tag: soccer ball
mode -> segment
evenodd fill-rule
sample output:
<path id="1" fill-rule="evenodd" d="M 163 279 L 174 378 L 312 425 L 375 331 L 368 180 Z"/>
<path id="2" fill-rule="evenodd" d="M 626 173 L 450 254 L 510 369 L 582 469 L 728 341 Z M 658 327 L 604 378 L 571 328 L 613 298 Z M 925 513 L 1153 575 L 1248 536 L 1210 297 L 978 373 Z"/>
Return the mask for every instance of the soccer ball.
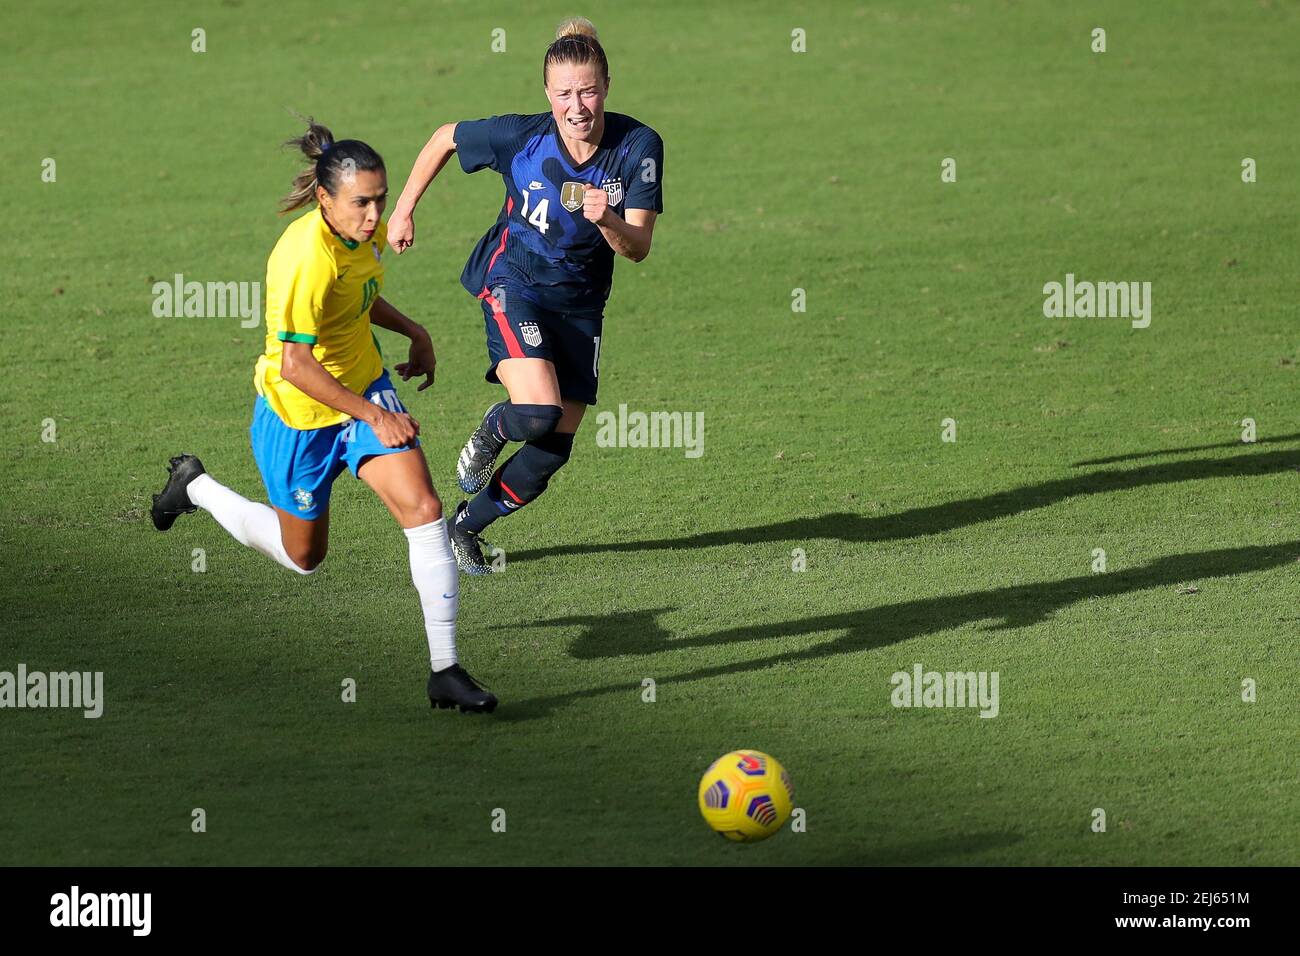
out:
<path id="1" fill-rule="evenodd" d="M 727 839 L 739 842 L 752 842 L 765 839 L 778 831 L 790 817 L 793 805 L 793 790 L 789 775 L 779 762 L 767 754 L 752 750 L 741 750 L 728 753 L 711 764 L 701 779 L 698 792 L 699 808 L 709 826 Z"/>

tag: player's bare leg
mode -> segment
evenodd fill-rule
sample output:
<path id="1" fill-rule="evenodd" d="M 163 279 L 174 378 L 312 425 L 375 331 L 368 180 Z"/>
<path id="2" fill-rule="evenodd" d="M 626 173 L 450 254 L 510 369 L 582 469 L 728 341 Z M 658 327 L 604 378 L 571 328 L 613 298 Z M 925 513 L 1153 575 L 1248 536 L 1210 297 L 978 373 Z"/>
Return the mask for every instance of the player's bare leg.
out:
<path id="1" fill-rule="evenodd" d="M 316 520 L 305 520 L 276 507 L 275 511 L 279 521 L 282 545 L 285 552 L 298 567 L 307 571 L 315 570 L 324 560 L 328 551 L 329 512 L 327 507 Z"/>
<path id="2" fill-rule="evenodd" d="M 581 402 L 570 399 L 562 399 L 563 414 L 555 430 L 560 433 L 567 434 L 575 434 L 580 425 L 588 406 Z"/>

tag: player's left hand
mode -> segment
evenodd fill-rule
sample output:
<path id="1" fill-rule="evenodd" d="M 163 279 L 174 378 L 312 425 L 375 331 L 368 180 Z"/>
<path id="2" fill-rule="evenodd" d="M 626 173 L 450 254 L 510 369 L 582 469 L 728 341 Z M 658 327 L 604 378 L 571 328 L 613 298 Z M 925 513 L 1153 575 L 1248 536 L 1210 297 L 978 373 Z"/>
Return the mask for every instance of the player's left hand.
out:
<path id="1" fill-rule="evenodd" d="M 583 209 L 584 218 L 593 223 L 599 225 L 608 224 L 608 194 L 605 190 L 589 183 L 584 184 Z"/>
<path id="2" fill-rule="evenodd" d="M 409 361 L 393 366 L 404 382 L 415 376 L 426 375 L 426 380 L 418 386 L 417 391 L 421 391 L 433 384 L 436 362 L 436 357 L 431 341 L 425 336 L 424 338 L 412 341 L 409 352 Z"/>

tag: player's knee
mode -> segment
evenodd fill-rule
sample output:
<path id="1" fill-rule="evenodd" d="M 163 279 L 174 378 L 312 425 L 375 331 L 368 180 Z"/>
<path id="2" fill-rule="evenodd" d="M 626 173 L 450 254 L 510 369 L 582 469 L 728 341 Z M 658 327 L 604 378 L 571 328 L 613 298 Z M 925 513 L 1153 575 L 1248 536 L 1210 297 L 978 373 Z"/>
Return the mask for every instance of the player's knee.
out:
<path id="1" fill-rule="evenodd" d="M 543 438 L 553 432 L 563 415 L 562 407 L 554 405 L 540 405 L 508 403 L 502 412 L 502 416 L 508 435 L 512 440 L 528 442 Z"/>
<path id="2" fill-rule="evenodd" d="M 421 498 L 406 508 L 404 527 L 417 527 L 437 521 L 443 517 L 443 510 L 441 502 L 434 493 Z"/>
<path id="3" fill-rule="evenodd" d="M 309 547 L 300 549 L 286 550 L 287 555 L 294 566 L 294 570 L 301 575 L 309 575 L 319 568 L 326 556 L 326 548 L 317 549 Z"/>

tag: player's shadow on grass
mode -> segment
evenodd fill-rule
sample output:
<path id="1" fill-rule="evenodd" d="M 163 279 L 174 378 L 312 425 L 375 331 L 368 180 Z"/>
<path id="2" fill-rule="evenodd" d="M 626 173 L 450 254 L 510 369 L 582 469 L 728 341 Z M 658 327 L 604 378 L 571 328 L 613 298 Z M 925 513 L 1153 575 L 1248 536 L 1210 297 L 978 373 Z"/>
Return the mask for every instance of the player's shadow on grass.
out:
<path id="1" fill-rule="evenodd" d="M 1082 467 L 1117 463 L 1161 456 L 1231 448 L 1240 448 L 1246 443 L 1236 441 L 1185 447 L 1174 449 L 1164 449 L 1145 452 L 1140 452 L 1081 461 L 1072 463 L 1072 467 Z M 1286 443 L 1300 440 L 1300 433 L 1291 434 L 1258 439 L 1251 444 L 1261 445 Z"/>
<path id="2" fill-rule="evenodd" d="M 1110 597 L 1153 588 L 1166 589 L 1168 601 L 1208 600 L 1207 596 L 1178 595 L 1174 588 L 1182 583 L 1207 581 L 1293 564 L 1300 553 L 1300 540 L 1283 544 L 1215 550 L 1162 558 L 1137 568 L 1077 576 L 1057 581 L 1011 586 L 981 592 L 927 598 L 853 611 L 809 617 L 767 624 L 737 626 L 694 637 L 677 638 L 659 622 L 666 609 L 571 616 L 536 622 L 531 626 L 552 628 L 581 627 L 570 653 L 578 659 L 601 659 L 632 655 L 659 655 L 651 671 L 662 685 L 701 680 L 859 652 L 958 627 L 992 621 L 984 630 L 1012 630 L 1038 624 L 1059 610 L 1086 599 Z M 672 674 L 665 673 L 674 652 L 837 632 L 840 636 L 809 647 Z M 501 708 L 505 719 L 528 719 L 544 715 L 557 705 L 613 693 L 633 695 L 641 691 L 638 683 L 618 683 L 524 701 Z"/>
<path id="3" fill-rule="evenodd" d="M 589 544 L 575 544 L 512 552 L 509 560 L 516 561 L 553 556 L 608 552 L 631 552 L 830 539 L 852 542 L 871 542 L 908 539 L 932 535 L 1045 507 L 1071 498 L 1202 479 L 1257 476 L 1300 469 L 1300 451 L 1290 450 L 1238 455 L 1226 458 L 1178 461 L 1128 469 L 1109 470 L 1052 480 L 974 498 L 909 509 L 892 515 L 870 516 L 848 513 L 836 513 L 810 518 L 800 518 L 763 526 L 717 531 L 673 538 Z"/>

